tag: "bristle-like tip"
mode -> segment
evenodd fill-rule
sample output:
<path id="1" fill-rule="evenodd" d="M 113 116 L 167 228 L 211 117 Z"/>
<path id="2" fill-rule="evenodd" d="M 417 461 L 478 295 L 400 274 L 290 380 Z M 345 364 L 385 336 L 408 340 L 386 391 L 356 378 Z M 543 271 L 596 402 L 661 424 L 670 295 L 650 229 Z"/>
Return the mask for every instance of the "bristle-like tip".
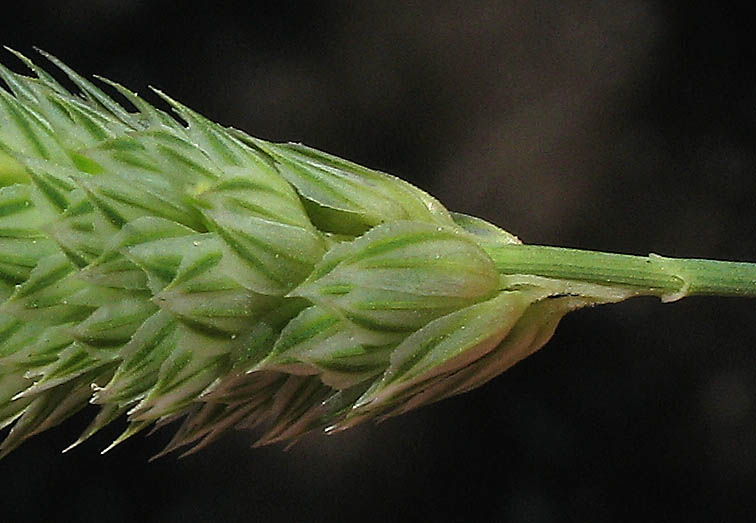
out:
<path id="1" fill-rule="evenodd" d="M 19 59 L 22 63 L 26 64 L 31 61 L 24 55 L 19 51 L 6 45 L 3 45 L 3 48 L 8 52 L 12 54 Z"/>
<path id="2" fill-rule="evenodd" d="M 174 451 L 176 447 L 172 447 L 173 446 L 167 446 L 162 450 L 148 459 L 148 462 L 152 462 L 165 456 L 169 454 Z"/>
<path id="3" fill-rule="evenodd" d="M 67 453 L 77 447 L 84 442 L 87 438 L 83 438 L 81 437 L 68 446 L 61 451 L 61 455 Z"/>
<path id="4" fill-rule="evenodd" d="M 109 452 L 122 443 L 136 434 L 140 432 L 151 424 L 148 422 L 139 422 L 137 423 L 131 423 L 123 433 L 119 436 L 109 445 L 99 453 L 103 455 Z"/>

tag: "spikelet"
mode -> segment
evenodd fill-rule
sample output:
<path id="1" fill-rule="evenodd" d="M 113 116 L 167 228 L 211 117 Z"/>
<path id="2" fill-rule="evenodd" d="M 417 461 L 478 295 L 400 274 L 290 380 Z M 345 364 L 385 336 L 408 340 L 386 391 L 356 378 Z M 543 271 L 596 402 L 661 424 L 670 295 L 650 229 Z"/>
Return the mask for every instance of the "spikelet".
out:
<path id="1" fill-rule="evenodd" d="M 754 295 L 756 271 L 748 264 L 616 255 L 523 245 L 516 237 L 484 221 L 447 211 L 436 199 L 404 181 L 300 145 L 270 143 L 218 125 L 156 90 L 178 120 L 118 84 L 102 80 L 134 107 L 127 109 L 49 54 L 41 53 L 79 88 L 74 95 L 26 57 L 14 52 L 36 75 L 30 78 L 0 67 L 0 174 L 0 428 L 12 426 L 0 449 L 3 456 L 31 436 L 56 425 L 91 402 L 101 409 L 72 448 L 118 417 L 128 416 L 129 426 L 113 445 L 151 426 L 182 420 L 165 451 L 201 449 L 230 428 L 257 429 L 260 444 L 294 440 L 313 430 L 339 431 L 371 418 L 395 415 L 481 385 L 546 343 L 564 314 L 577 308 L 648 293 L 669 301 L 692 293 Z"/>

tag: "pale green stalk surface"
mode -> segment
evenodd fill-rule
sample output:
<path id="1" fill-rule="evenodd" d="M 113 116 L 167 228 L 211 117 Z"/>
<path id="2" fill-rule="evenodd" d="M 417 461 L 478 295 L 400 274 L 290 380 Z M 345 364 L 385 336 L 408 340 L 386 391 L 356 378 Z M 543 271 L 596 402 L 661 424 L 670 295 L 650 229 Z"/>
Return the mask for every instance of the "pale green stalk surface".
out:
<path id="1" fill-rule="evenodd" d="M 480 386 L 547 342 L 563 315 L 577 308 L 650 294 L 669 301 L 693 294 L 756 295 L 756 266 L 750 264 L 618 255 L 520 244 L 516 237 L 484 221 L 447 211 L 437 200 L 404 181 L 300 145 L 270 143 L 216 124 L 157 91 L 178 116 L 178 120 L 119 85 L 103 80 L 133 106 L 128 110 L 52 57 L 46 55 L 80 90 L 73 94 L 23 56 L 17 55 L 36 75 L 30 78 L 0 67 L 6 89 L 0 88 L 0 428 L 12 426 L 0 449 L 3 456 L 31 436 L 57 424 L 92 402 L 101 409 L 76 445 L 119 416 L 128 416 L 129 428 L 114 444 L 152 425 L 182 420 L 167 450 L 202 448 L 230 428 L 257 428 L 260 444 L 295 439 L 312 430 L 338 431 L 370 418 L 394 415 Z"/>

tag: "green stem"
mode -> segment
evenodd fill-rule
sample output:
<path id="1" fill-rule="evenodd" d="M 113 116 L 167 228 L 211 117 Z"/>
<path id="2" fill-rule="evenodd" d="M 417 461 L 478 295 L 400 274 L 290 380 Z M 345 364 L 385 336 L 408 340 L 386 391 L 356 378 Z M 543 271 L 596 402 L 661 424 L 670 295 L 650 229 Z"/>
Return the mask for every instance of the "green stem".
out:
<path id="1" fill-rule="evenodd" d="M 512 245 L 492 247 L 488 250 L 500 274 L 523 274 L 621 288 L 642 294 L 654 295 L 668 301 L 691 295 L 706 295 L 756 297 L 756 263 L 733 262 L 698 259 L 668 258 L 652 254 L 647 257 L 535 245 Z"/>

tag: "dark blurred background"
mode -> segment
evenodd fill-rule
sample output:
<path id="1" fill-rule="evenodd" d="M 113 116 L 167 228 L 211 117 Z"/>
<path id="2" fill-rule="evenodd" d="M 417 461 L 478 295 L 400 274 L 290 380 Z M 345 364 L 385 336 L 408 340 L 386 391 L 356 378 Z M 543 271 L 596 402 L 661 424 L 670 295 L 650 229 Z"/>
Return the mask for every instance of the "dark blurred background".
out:
<path id="1" fill-rule="evenodd" d="M 347 1 L 279 3 L 58 0 L 54 2 L 17 2 L 0 20 L 0 42 L 31 55 L 33 44 L 57 55 L 81 73 L 107 76 L 143 94 L 152 84 L 211 118 L 267 139 L 300 141 L 405 178 L 432 193 L 452 209 L 488 218 L 529 242 L 642 254 L 756 260 L 756 80 L 752 16 L 744 3 L 633 1 Z M 195 457 L 146 462 L 167 440 L 168 432 L 131 440 L 104 457 L 97 454 L 123 426 L 115 426 L 69 454 L 59 453 L 83 429 L 90 411 L 32 440 L 0 463 L 0 517 L 5 521 L 426 521 L 753 521 L 756 497 L 756 301 L 692 297 L 670 305 L 646 298 L 568 315 L 550 345 L 481 389 L 381 424 L 364 426 L 332 437 L 312 436 L 285 453 L 281 448 L 248 449 L 252 436 L 236 432 Z M 9 53 L 0 60 L 21 71 Z"/>

